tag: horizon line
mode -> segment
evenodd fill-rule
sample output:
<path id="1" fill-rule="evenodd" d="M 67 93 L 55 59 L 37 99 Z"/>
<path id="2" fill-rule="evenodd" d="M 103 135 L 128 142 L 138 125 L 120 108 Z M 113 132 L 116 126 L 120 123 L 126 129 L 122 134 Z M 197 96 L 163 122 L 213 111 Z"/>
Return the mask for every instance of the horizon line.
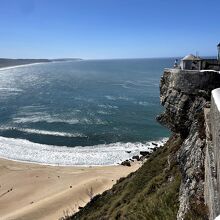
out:
<path id="1" fill-rule="evenodd" d="M 27 60 L 32 59 L 36 60 L 39 59 L 50 60 L 67 59 L 71 59 L 88 60 L 120 60 L 137 59 L 163 59 L 180 58 L 185 56 L 183 55 L 179 55 L 177 56 L 162 56 L 144 57 L 123 57 L 107 58 L 87 58 L 71 57 L 67 57 L 51 58 L 31 58 L 33 57 L 27 58 L 14 58 L 4 57 L 0 57 L 0 59 L 9 59 L 13 60 L 20 59 Z M 200 55 L 200 57 L 216 57 L 216 55 Z"/>

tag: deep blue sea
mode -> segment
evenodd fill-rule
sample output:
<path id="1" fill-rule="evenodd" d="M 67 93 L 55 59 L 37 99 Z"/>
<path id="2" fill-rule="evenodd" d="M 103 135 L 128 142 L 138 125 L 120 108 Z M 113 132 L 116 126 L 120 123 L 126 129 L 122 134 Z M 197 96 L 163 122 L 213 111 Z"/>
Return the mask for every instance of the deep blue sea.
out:
<path id="1" fill-rule="evenodd" d="M 170 133 L 156 122 L 155 118 L 162 110 L 159 101 L 159 82 L 164 68 L 173 65 L 174 59 L 122 59 L 120 60 L 86 60 L 37 64 L 5 69 L 0 70 L 0 157 L 18 160 L 48 164 L 73 165 L 104 165 L 115 164 L 134 155 L 139 151 L 147 149 L 152 146 L 151 141 L 160 143 Z"/>

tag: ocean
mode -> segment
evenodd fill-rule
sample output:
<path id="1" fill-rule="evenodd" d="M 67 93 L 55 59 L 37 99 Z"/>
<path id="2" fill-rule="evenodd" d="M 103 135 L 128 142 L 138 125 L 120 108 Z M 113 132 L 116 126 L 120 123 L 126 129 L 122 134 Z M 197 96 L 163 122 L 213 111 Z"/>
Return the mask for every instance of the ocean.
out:
<path id="1" fill-rule="evenodd" d="M 138 154 L 140 150 L 147 150 L 153 147 L 152 141 L 161 145 L 170 132 L 155 121 L 156 116 L 163 111 L 159 101 L 159 81 L 165 67 L 173 66 L 174 59 L 163 59 L 129 59 L 107 60 L 85 60 L 45 63 L 5 69 L 0 70 L 0 157 L 15 160 L 55 165 L 110 165 L 119 163 L 124 160 Z"/>

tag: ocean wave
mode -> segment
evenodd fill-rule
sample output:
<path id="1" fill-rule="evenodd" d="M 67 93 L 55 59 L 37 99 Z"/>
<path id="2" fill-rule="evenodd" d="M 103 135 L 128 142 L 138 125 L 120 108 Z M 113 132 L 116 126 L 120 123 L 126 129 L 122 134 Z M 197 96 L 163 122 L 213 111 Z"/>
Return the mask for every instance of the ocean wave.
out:
<path id="1" fill-rule="evenodd" d="M 15 117 L 13 118 L 13 122 L 17 124 L 32 123 L 44 122 L 49 123 L 64 123 L 72 125 L 77 124 L 85 124 L 92 125 L 90 124 L 103 125 L 108 123 L 98 118 L 85 118 L 87 117 L 81 118 L 73 118 L 69 119 L 67 118 L 65 119 L 53 117 L 45 115 L 38 114 L 32 115 L 27 113 L 25 117 Z"/>
<path id="2" fill-rule="evenodd" d="M 97 111 L 98 114 L 105 115 L 111 115 L 113 113 L 109 112 L 100 110 L 101 111 Z"/>
<path id="3" fill-rule="evenodd" d="M 106 99 L 114 101 L 118 100 L 127 101 L 131 101 L 134 99 L 123 96 L 113 97 L 115 96 L 106 95 L 108 96 L 105 96 Z"/>
<path id="4" fill-rule="evenodd" d="M 5 87 L 1 87 L 0 89 L 1 93 L 2 91 L 5 92 L 3 91 L 8 92 L 21 92 L 24 90 L 16 88 Z"/>
<path id="5" fill-rule="evenodd" d="M 113 100 L 113 101 L 117 100 L 115 97 L 108 95 L 106 96 L 105 97 L 109 100 Z"/>
<path id="6" fill-rule="evenodd" d="M 137 101 L 132 103 L 135 103 L 133 104 L 145 106 L 153 105 L 153 104 L 148 102 L 142 101 Z"/>
<path id="7" fill-rule="evenodd" d="M 152 87 L 159 86 L 159 84 L 151 81 L 152 80 L 138 81 L 128 81 L 130 80 L 126 81 L 122 83 L 115 83 L 111 85 L 115 86 L 119 86 L 126 89 L 141 89 L 141 87 Z"/>
<path id="8" fill-rule="evenodd" d="M 124 101 L 131 102 L 136 105 L 148 106 L 152 104 L 151 103 L 144 101 L 134 101 L 134 99 L 132 98 L 130 98 L 123 96 L 116 97 L 108 95 L 109 96 L 104 96 L 109 100 L 115 101 L 118 100 Z"/>
<path id="9" fill-rule="evenodd" d="M 101 108 L 108 109 L 108 108 L 111 109 L 118 109 L 118 107 L 116 106 L 111 105 L 107 104 L 101 104 L 97 106 Z"/>
<path id="10" fill-rule="evenodd" d="M 85 135 L 77 132 L 73 133 L 63 132 L 52 131 L 44 130 L 34 129 L 24 128 L 8 127 L 1 127 L 0 129 L 1 131 L 10 130 L 8 131 L 13 130 L 15 130 L 31 134 L 48 135 L 52 136 L 63 137 L 88 137 Z"/>
<path id="11" fill-rule="evenodd" d="M 34 163 L 54 165 L 69 166 L 77 165 L 81 166 L 100 165 L 114 165 L 132 157 L 134 155 L 138 155 L 141 150 L 150 151 L 155 147 L 152 142 L 140 143 L 141 142 L 133 143 L 123 143 L 119 142 L 110 144 L 104 144 L 91 146 L 81 147 L 82 146 L 74 147 L 64 147 L 34 143 L 24 139 L 16 139 L 12 138 L 0 137 L 0 157 L 8 159 Z M 166 142 L 167 138 L 162 139 L 154 142 L 161 146 Z M 131 151 L 131 154 L 126 152 Z"/>

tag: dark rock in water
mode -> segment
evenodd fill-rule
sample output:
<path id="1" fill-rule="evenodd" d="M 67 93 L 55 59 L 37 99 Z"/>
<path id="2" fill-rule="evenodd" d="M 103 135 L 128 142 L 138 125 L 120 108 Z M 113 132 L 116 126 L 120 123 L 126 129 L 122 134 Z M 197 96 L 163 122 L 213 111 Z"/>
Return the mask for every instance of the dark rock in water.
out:
<path id="1" fill-rule="evenodd" d="M 126 153 L 131 153 L 131 151 L 126 151 Z"/>
<path id="2" fill-rule="evenodd" d="M 134 160 L 132 159 L 128 159 L 132 162 L 134 162 Z"/>
<path id="3" fill-rule="evenodd" d="M 140 151 L 140 153 L 143 157 L 144 156 L 150 155 L 150 152 L 148 151 Z"/>
<path id="4" fill-rule="evenodd" d="M 83 209 L 83 207 L 79 206 L 78 208 L 79 210 Z"/>
<path id="5" fill-rule="evenodd" d="M 158 146 L 158 144 L 153 142 L 152 141 L 152 145 L 157 146 Z"/>
<path id="6" fill-rule="evenodd" d="M 153 148 L 153 152 L 155 152 L 157 149 L 158 148 Z"/>
<path id="7" fill-rule="evenodd" d="M 139 161 L 140 159 L 141 158 L 137 155 L 138 156 L 133 156 L 132 159 L 135 160 Z"/>
<path id="8" fill-rule="evenodd" d="M 131 166 L 131 165 L 130 161 L 126 160 L 122 162 L 121 165 L 126 166 Z"/>

